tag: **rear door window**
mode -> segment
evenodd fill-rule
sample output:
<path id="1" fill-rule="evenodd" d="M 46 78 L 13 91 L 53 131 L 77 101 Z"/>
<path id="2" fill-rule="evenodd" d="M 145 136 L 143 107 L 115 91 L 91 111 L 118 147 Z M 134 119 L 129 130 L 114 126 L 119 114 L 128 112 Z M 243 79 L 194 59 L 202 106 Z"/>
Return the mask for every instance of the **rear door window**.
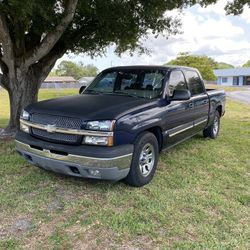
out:
<path id="1" fill-rule="evenodd" d="M 204 93 L 205 91 L 203 84 L 200 78 L 200 77 L 196 71 L 186 70 L 184 71 L 185 75 L 188 85 L 188 87 L 190 91 L 192 96 Z"/>

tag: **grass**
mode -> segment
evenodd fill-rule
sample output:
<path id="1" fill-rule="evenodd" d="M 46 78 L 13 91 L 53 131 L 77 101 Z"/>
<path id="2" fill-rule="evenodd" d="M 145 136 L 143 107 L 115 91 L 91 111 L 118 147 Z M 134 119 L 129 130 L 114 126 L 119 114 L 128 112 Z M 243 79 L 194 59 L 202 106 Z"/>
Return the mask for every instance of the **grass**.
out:
<path id="1" fill-rule="evenodd" d="M 224 86 L 213 84 L 206 84 L 206 88 L 209 89 L 223 89 L 227 92 L 240 91 L 248 91 L 250 88 L 250 86 L 245 86 L 241 87 L 235 86 Z"/>
<path id="2" fill-rule="evenodd" d="M 250 107 L 230 100 L 227 104 L 227 111 L 222 120 L 221 134 L 217 140 L 204 139 L 199 135 L 167 152 L 161 154 L 157 172 L 153 180 L 149 185 L 138 189 L 127 186 L 122 183 L 113 183 L 73 178 L 46 172 L 32 166 L 20 158 L 15 152 L 13 141 L 0 141 L 0 249 L 177 249 L 250 249 L 250 243 L 250 161 L 249 157 L 250 141 Z M 1 105 L 2 122 L 7 121 L 6 98 L 0 91 L 5 108 Z M 44 99 L 48 96 L 52 97 L 54 93 L 43 90 L 40 94 L 40 99 Z M 75 90 L 68 90 L 57 95 L 72 94 Z"/>

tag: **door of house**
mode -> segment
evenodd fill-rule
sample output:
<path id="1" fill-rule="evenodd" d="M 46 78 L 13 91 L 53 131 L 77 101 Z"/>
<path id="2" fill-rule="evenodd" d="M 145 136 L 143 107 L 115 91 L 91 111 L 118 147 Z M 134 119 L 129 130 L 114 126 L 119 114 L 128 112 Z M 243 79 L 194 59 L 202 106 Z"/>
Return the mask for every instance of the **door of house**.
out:
<path id="1" fill-rule="evenodd" d="M 250 85 L 250 76 L 246 76 L 244 80 L 244 84 L 242 85 Z"/>
<path id="2" fill-rule="evenodd" d="M 233 77 L 233 85 L 239 85 L 239 77 Z"/>

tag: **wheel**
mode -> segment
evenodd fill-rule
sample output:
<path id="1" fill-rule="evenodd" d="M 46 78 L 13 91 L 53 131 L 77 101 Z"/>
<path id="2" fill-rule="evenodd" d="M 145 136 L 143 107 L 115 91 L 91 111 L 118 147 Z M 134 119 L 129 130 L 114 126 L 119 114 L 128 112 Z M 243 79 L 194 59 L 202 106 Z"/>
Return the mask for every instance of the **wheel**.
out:
<path id="1" fill-rule="evenodd" d="M 203 136 L 205 137 L 209 137 L 213 139 L 217 138 L 219 134 L 220 128 L 220 115 L 218 111 L 216 109 L 214 117 L 213 122 L 209 127 L 203 130 Z"/>
<path id="2" fill-rule="evenodd" d="M 152 179 L 156 170 L 157 162 L 158 162 L 159 150 L 158 142 L 156 138 L 152 133 L 148 132 L 143 132 L 145 133 L 140 134 L 136 140 L 134 148 L 134 152 L 130 169 L 128 176 L 124 179 L 125 183 L 126 183 L 132 186 L 139 187 L 140 187 L 150 182 Z"/>

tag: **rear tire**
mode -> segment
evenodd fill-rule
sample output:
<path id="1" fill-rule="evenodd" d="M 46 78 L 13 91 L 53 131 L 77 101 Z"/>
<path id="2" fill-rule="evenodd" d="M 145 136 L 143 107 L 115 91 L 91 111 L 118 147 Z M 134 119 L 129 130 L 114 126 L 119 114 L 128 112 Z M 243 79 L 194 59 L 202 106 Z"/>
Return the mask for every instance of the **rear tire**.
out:
<path id="1" fill-rule="evenodd" d="M 128 176 L 124 179 L 125 183 L 135 187 L 139 187 L 143 186 L 151 181 L 155 173 L 158 161 L 159 153 L 159 149 L 158 142 L 156 138 L 153 133 L 147 132 L 143 132 L 145 133 L 140 134 L 136 140 L 135 144 L 133 157 L 130 169 Z"/>
<path id="2" fill-rule="evenodd" d="M 208 137 L 214 139 L 216 139 L 218 137 L 220 129 L 220 115 L 218 111 L 216 109 L 213 121 L 211 125 L 207 128 L 203 130 L 203 135 L 205 138 Z"/>

